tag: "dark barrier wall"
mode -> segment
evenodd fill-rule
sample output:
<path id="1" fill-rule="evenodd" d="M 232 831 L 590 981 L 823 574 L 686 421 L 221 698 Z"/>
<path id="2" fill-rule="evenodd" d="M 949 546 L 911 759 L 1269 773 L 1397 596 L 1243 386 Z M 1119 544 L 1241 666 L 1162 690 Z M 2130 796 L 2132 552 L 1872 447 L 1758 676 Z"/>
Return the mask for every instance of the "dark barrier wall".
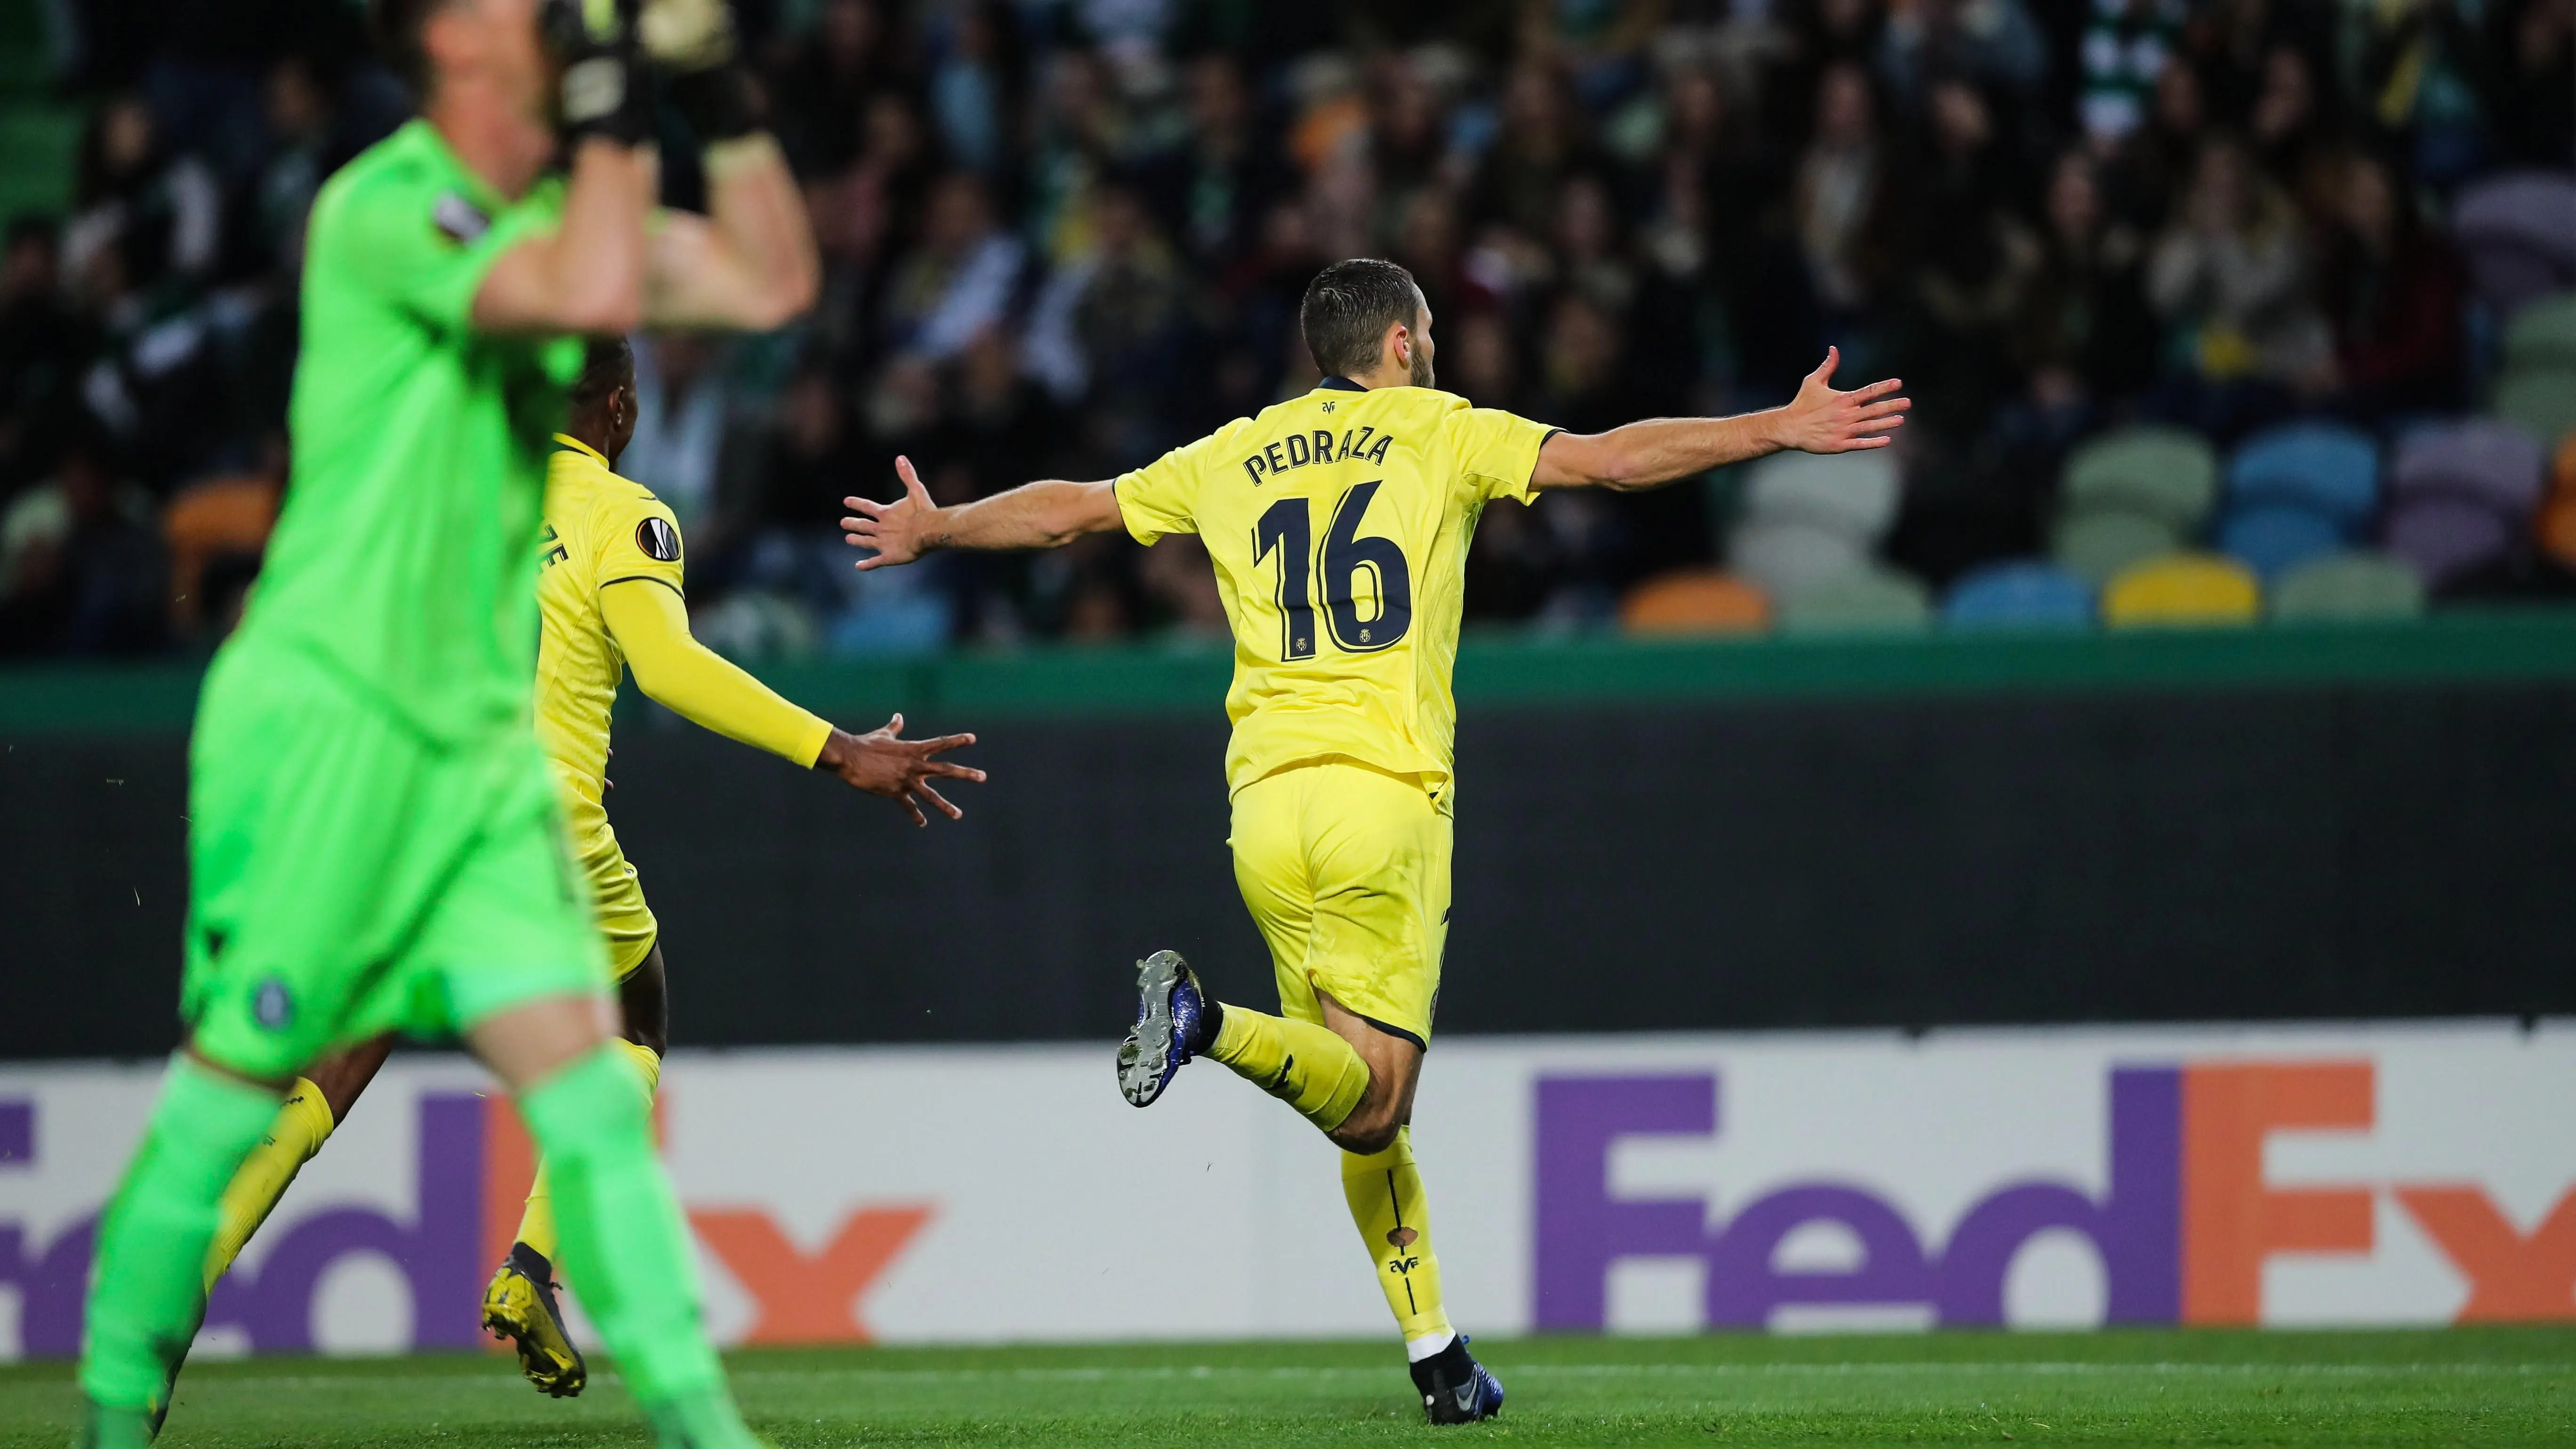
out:
<path id="1" fill-rule="evenodd" d="M 1456 901 L 1439 1027 L 1470 1032 L 2576 1012 L 2576 627 L 2487 624 L 2341 636 L 1478 651 L 1463 668 Z M 913 831 L 890 806 L 640 711 L 620 732 L 611 809 L 665 928 L 679 1041 L 704 1044 L 1112 1037 L 1125 1024 L 1130 960 L 1160 945 L 1183 949 L 1231 996 L 1267 998 L 1267 962 L 1234 894 L 1224 842 L 1222 659 L 1141 655 L 903 671 L 808 673 L 786 681 L 852 723 L 899 704 L 918 730 L 977 727 L 992 784 L 964 792 L 968 821 Z M 170 1045 L 183 877 L 184 748 L 165 698 L 83 717 L 87 688 L 0 712 L 1 1056 L 140 1054 Z"/>

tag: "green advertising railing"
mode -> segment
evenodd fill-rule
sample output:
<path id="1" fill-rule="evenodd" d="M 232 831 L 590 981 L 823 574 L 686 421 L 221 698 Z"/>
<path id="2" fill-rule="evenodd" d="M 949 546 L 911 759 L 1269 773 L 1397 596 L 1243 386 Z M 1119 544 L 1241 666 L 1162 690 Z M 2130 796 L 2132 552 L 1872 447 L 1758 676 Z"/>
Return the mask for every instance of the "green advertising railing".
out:
<path id="1" fill-rule="evenodd" d="M 1455 679 L 1461 706 L 1624 704 L 2283 687 L 2388 687 L 2576 681 L 2576 608 L 2453 613 L 2404 624 L 2047 634 L 1984 632 L 1897 636 L 1652 641 L 1606 636 L 1471 636 L 1461 648 Z M 1210 712 L 1219 709 L 1231 667 L 1223 647 L 1152 645 L 963 653 L 911 660 L 781 661 L 755 671 L 793 699 L 857 723 L 874 712 L 900 710 L 946 724 L 975 717 Z M 184 731 L 194 706 L 197 665 L 24 667 L 0 672 L 0 735 L 129 734 Z"/>

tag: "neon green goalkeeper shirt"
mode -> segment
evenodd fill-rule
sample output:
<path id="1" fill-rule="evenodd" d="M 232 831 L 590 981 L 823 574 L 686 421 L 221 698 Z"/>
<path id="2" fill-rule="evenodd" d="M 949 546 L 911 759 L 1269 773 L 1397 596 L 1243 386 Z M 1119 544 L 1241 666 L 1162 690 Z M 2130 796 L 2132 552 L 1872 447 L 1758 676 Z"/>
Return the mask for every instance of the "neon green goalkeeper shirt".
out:
<path id="1" fill-rule="evenodd" d="M 302 291 L 301 346 L 291 400 L 292 472 L 284 507 L 242 627 L 229 648 L 292 648 L 317 658 L 437 744 L 459 744 L 523 722 L 528 714 L 537 634 L 535 575 L 547 455 L 584 352 L 579 339 L 484 336 L 471 329 L 472 300 L 493 262 L 515 242 L 560 224 L 564 183 L 552 177 L 509 202 L 464 167 L 432 127 L 417 119 L 353 160 L 321 189 L 310 216 Z"/>

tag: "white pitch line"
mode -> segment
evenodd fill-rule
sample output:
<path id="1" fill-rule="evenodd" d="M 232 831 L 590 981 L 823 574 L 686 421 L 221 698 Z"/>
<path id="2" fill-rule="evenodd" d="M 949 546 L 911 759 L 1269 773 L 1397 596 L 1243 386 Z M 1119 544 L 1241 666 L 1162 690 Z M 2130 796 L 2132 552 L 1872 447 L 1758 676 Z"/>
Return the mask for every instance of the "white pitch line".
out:
<path id="1" fill-rule="evenodd" d="M 1959 1377 L 2028 1374 L 2075 1377 L 2182 1376 L 2274 1378 L 2394 1375 L 2489 1377 L 2576 1374 L 2576 1363 L 2249 1364 L 2245 1363 L 2036 1361 L 1736 1364 L 1520 1364 L 1504 1370 L 1515 1378 L 1590 1378 Z M 1390 1368 L 1346 1366 L 1198 1366 L 908 1369 L 841 1368 L 736 1370 L 730 1377 L 737 1383 L 786 1383 L 822 1380 L 857 1380 L 888 1383 L 1025 1382 L 1156 1382 L 1211 1379 L 1288 1381 L 1386 1377 Z M 523 1381 L 516 1375 L 271 1374 L 226 1375 L 198 1380 L 196 1392 L 271 1387 L 322 1389 L 481 1388 L 519 1390 Z M 594 1382 L 618 1383 L 615 1374 L 601 1374 Z"/>

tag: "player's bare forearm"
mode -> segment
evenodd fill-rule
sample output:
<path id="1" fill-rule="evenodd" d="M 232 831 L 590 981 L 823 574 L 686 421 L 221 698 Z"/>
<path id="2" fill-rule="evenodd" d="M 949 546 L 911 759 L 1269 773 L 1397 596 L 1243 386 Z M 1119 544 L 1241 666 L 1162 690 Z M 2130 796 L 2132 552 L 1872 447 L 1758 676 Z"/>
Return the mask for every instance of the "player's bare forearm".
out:
<path id="1" fill-rule="evenodd" d="M 1850 391 L 1835 390 L 1829 383 L 1839 361 L 1838 350 L 1830 349 L 1824 363 L 1806 378 L 1795 400 L 1782 407 L 1723 419 L 1650 419 L 1592 435 L 1556 434 L 1543 445 L 1531 483 L 1538 488 L 1600 487 L 1618 490 L 1646 489 L 1787 449 L 1829 453 L 1885 447 L 1911 403 L 1898 394 L 1902 382 L 1891 379 Z"/>
<path id="2" fill-rule="evenodd" d="M 821 271 L 818 249 L 800 190 L 777 143 L 765 133 L 708 147 L 703 159 L 712 198 L 711 219 L 733 250 L 770 281 L 791 316 L 811 307 L 820 288 Z"/>
<path id="3" fill-rule="evenodd" d="M 935 510 L 922 535 L 926 547 L 989 550 L 1021 550 L 1059 547 L 1087 534 L 1118 528 L 1119 520 L 1110 484 L 1046 479 L 958 507 Z"/>
<path id="4" fill-rule="evenodd" d="M 476 330 L 490 333 L 578 333 L 609 336 L 633 330 L 642 315 L 646 260 L 645 223 L 652 193 L 650 158 L 633 149 L 596 136 L 582 140 L 576 150 L 560 226 L 551 234 L 522 240 L 495 260 L 477 289 L 471 315 Z"/>
<path id="5" fill-rule="evenodd" d="M 820 264 L 802 199 L 775 142 L 762 133 L 708 147 L 704 156 L 710 211 L 705 217 L 676 212 L 659 215 L 651 232 L 645 298 L 646 321 L 656 325 L 769 331 L 783 325 L 812 306 L 819 288 Z"/>
<path id="6" fill-rule="evenodd" d="M 1718 419 L 1649 419 L 1572 441 L 1576 446 L 1559 447 L 1573 435 L 1552 437 L 1541 457 L 1545 473 L 1546 450 L 1572 456 L 1560 459 L 1563 482 L 1534 479 L 1538 486 L 1587 486 L 1623 490 L 1645 489 L 1778 451 L 1782 445 L 1774 440 L 1769 412 Z"/>
<path id="7" fill-rule="evenodd" d="M 861 570 L 905 564 L 933 550 L 947 548 L 998 551 L 1041 549 L 1061 546 L 1087 534 L 1115 530 L 1123 524 L 1111 482 L 1039 481 L 957 507 L 943 508 L 933 504 L 908 458 L 897 458 L 897 470 L 906 490 L 903 497 L 889 504 L 852 496 L 843 500 L 855 513 L 841 520 L 847 543 L 875 551 L 855 566 Z"/>

